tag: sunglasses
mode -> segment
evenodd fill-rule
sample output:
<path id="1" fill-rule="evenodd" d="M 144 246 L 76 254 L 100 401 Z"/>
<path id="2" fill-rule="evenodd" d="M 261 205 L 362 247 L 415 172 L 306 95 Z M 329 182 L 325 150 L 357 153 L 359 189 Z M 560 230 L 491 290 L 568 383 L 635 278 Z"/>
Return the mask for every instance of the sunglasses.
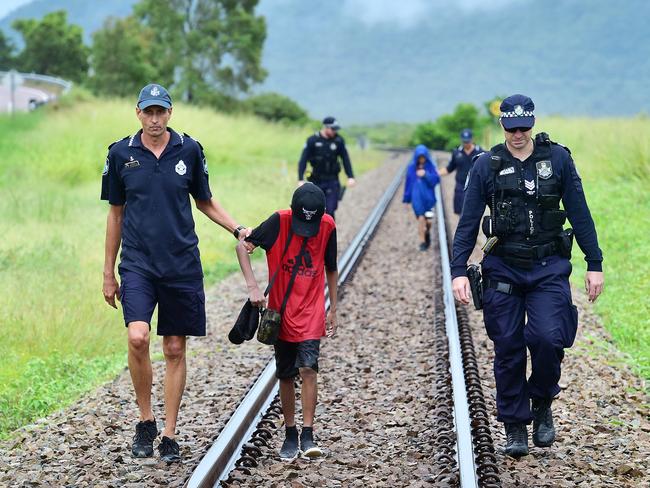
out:
<path id="1" fill-rule="evenodd" d="M 507 132 L 515 134 L 518 131 L 522 131 L 520 132 L 524 133 L 531 130 L 533 128 L 531 127 L 516 127 L 512 128 L 504 128 Z"/>

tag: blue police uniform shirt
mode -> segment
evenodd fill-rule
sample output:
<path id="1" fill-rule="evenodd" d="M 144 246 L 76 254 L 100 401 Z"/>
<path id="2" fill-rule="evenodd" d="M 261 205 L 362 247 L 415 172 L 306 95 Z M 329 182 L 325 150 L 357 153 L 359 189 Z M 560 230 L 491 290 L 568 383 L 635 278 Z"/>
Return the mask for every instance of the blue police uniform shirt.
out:
<path id="1" fill-rule="evenodd" d="M 326 138 L 319 131 L 308 138 L 303 149 L 298 165 L 298 179 L 302 181 L 306 170 L 308 160 L 312 165 L 312 177 L 315 182 L 321 181 L 338 180 L 338 173 L 340 172 L 339 157 L 342 161 L 344 170 L 349 179 L 355 177 L 354 176 L 348 152 L 345 144 L 345 140 L 338 134 L 332 138 Z"/>
<path id="2" fill-rule="evenodd" d="M 569 152 L 561 145 L 551 144 L 551 163 L 553 172 L 558 176 L 562 189 L 562 201 L 569 221 L 573 228 L 576 240 L 585 257 L 588 271 L 602 271 L 602 253 L 599 247 L 595 226 L 586 201 L 581 180 Z M 451 264 L 452 278 L 466 275 L 467 261 L 473 250 L 477 237 L 482 217 L 493 191 L 492 171 L 490 167 L 491 153 L 487 152 L 479 156 L 472 167 L 466 184 L 464 206 L 453 241 L 453 258 Z M 529 159 L 523 162 L 524 178 L 528 181 L 536 181 L 537 172 L 534 163 Z"/>
<path id="3" fill-rule="evenodd" d="M 446 168 L 449 173 L 456 171 L 455 179 L 457 184 L 463 185 L 472 166 L 472 161 L 474 157 L 484 151 L 479 145 L 475 145 L 474 148 L 469 155 L 465 152 L 462 145 L 452 151 L 451 158 Z"/>
<path id="4" fill-rule="evenodd" d="M 182 135 L 169 128 L 170 139 L 159 159 L 141 143 L 141 130 L 133 136 L 124 138 L 110 146 L 103 173 L 101 199 L 106 200 L 112 205 L 124 205 L 122 228 L 122 247 L 119 270 L 133 271 L 154 279 L 169 280 L 184 280 L 199 279 L 203 276 L 194 224 L 190 195 L 197 200 L 208 200 L 212 196 L 209 186 L 207 165 L 201 145 L 186 134 Z"/>

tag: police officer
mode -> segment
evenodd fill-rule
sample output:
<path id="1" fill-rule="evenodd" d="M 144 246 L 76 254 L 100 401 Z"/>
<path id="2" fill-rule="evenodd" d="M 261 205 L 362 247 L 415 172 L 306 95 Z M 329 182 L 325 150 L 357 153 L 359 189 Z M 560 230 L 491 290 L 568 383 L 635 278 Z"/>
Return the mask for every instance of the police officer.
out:
<path id="1" fill-rule="evenodd" d="M 338 175 L 341 169 L 339 159 L 341 158 L 345 172 L 348 177 L 348 186 L 353 188 L 355 181 L 351 164 L 344 139 L 336 132 L 341 128 L 334 117 L 329 116 L 324 118 L 321 130 L 308 138 L 304 147 L 298 166 L 298 185 L 302 185 L 305 181 L 304 177 L 308 160 L 311 164 L 312 172 L 308 179 L 322 189 L 326 196 L 326 212 L 333 217 L 338 206 L 338 202 L 341 189 Z"/>
<path id="2" fill-rule="evenodd" d="M 128 362 L 140 415 L 131 451 L 136 458 L 153 456 L 153 443 L 158 431 L 151 403 L 152 369 L 149 353 L 151 319 L 154 309 L 158 305 L 157 334 L 163 336 L 163 349 L 166 365 L 164 385 L 165 423 L 158 449 L 162 460 L 169 462 L 180 461 L 179 446 L 174 439 L 178 413 L 186 379 L 186 336 L 204 336 L 206 332 L 205 301 L 202 270 L 189 195 L 194 197 L 198 210 L 242 240 L 250 231 L 239 225 L 212 197 L 208 181 L 208 169 L 202 146 L 186 134 L 179 133 L 166 126 L 172 114 L 172 100 L 165 88 L 157 84 L 149 84 L 141 90 L 135 112 L 143 128 L 138 132 L 110 145 L 103 173 L 101 197 L 110 203 L 107 221 L 103 291 L 106 302 L 116 309 L 116 298 L 121 301 L 125 324 L 128 329 Z M 120 243 L 122 248 L 119 267 L 121 283 L 119 289 L 115 274 L 115 262 Z"/>
<path id="3" fill-rule="evenodd" d="M 464 184 L 472 164 L 474 157 L 484 151 L 479 145 L 474 144 L 472 131 L 466 128 L 461 131 L 460 135 L 462 144 L 453 150 L 450 160 L 446 168 L 442 168 L 439 173 L 442 176 L 449 174 L 456 170 L 456 181 L 454 195 L 454 212 L 460 216 L 462 209 L 464 193 L 463 190 Z"/>
<path id="4" fill-rule="evenodd" d="M 494 371 L 496 380 L 498 420 L 505 423 L 507 440 L 505 453 L 514 457 L 528 454 L 527 423 L 533 422 L 532 437 L 535 446 L 548 447 L 556 440 L 551 409 L 552 400 L 559 392 L 560 366 L 566 349 L 574 343 L 577 327 L 577 309 L 572 303 L 569 279 L 571 269 L 570 256 L 573 230 L 563 229 L 566 218 L 574 228 L 576 238 L 587 262 L 585 286 L 590 301 L 594 302 L 603 290 L 602 254 L 599 248 L 595 227 L 587 205 L 581 181 L 568 149 L 552 141 L 543 132 L 531 138 L 535 118 L 533 101 L 525 95 L 513 95 L 502 101 L 500 123 L 504 130 L 505 141 L 479 156 L 472 167 L 466 184 L 464 206 L 454 238 L 452 267 L 453 291 L 456 299 L 465 304 L 470 302 L 470 288 L 466 272 L 467 261 L 474 247 L 486 204 L 491 214 L 483 219 L 482 228 L 487 237 L 482 265 L 484 298 L 483 311 L 486 330 L 495 347 Z M 526 347 L 531 352 L 532 374 L 526 380 Z"/>

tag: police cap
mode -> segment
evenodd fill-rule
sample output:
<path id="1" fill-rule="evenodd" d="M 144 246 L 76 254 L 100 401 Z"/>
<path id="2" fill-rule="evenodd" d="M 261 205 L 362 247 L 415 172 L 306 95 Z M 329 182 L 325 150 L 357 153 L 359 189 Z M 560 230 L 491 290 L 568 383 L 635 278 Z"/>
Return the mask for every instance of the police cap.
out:
<path id="1" fill-rule="evenodd" d="M 534 111 L 535 107 L 532 99 L 527 96 L 519 94 L 514 94 L 504 99 L 500 106 L 501 113 L 500 120 L 506 130 L 518 127 L 533 127 L 535 122 Z"/>
<path id="2" fill-rule="evenodd" d="M 339 130 L 340 126 L 334 116 L 328 116 L 323 119 L 323 125 L 334 130 Z"/>
<path id="3" fill-rule="evenodd" d="M 465 142 L 469 142 L 472 140 L 473 136 L 472 132 L 470 129 L 466 128 L 461 131 L 460 136 L 462 141 Z"/>
<path id="4" fill-rule="evenodd" d="M 171 98 L 166 88 L 158 84 L 149 84 L 141 89 L 137 104 L 137 108 L 144 109 L 151 106 L 160 106 L 167 109 L 171 108 L 172 104 Z"/>

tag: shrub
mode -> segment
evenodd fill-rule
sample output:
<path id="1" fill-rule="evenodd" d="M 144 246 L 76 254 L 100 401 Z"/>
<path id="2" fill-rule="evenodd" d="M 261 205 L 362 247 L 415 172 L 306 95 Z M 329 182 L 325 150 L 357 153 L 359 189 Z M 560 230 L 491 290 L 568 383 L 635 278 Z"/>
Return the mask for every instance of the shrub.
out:
<path id="1" fill-rule="evenodd" d="M 292 124 L 306 124 L 309 120 L 307 112 L 294 101 L 287 97 L 279 94 L 270 92 L 256 95 L 244 100 L 243 105 L 244 109 L 264 119 L 275 122 L 284 122 Z"/>

